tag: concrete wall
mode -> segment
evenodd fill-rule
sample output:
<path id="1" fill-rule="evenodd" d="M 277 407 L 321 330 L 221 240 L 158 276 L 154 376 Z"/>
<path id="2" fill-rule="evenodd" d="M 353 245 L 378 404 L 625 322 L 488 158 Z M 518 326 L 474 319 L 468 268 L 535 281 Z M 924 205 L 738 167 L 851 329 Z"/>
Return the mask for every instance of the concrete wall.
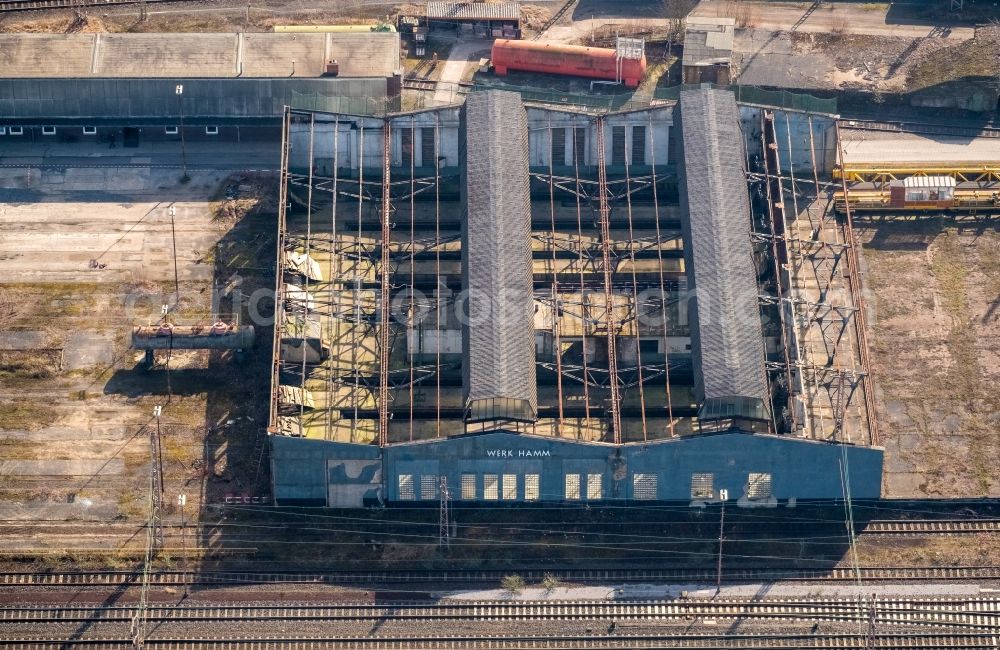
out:
<path id="1" fill-rule="evenodd" d="M 605 121 L 605 158 L 607 166 L 612 166 L 613 126 L 625 126 L 627 130 L 626 143 L 626 156 L 631 165 L 632 155 L 632 128 L 638 126 L 645 127 L 645 152 L 643 159 L 643 166 L 665 167 L 670 162 L 669 149 L 670 131 L 673 124 L 673 107 L 667 107 L 608 115 Z M 585 156 L 581 166 L 596 165 L 598 157 L 595 122 L 592 115 L 532 107 L 527 108 L 529 129 L 530 166 L 537 171 L 547 171 L 551 162 L 551 133 L 553 129 L 565 128 L 570 129 L 582 127 L 587 129 L 585 140 Z M 565 161 L 569 167 L 573 167 L 573 131 L 567 131 L 565 138 Z"/>
<path id="2" fill-rule="evenodd" d="M 411 164 L 410 156 L 403 154 L 402 129 L 414 129 L 413 138 L 413 165 L 420 168 L 424 158 L 422 131 L 426 129 L 435 132 L 435 139 L 437 143 L 437 156 L 445 158 L 438 163 L 443 167 L 454 167 L 458 165 L 459 137 L 459 108 L 454 107 L 440 109 L 399 116 L 393 119 L 392 128 L 393 164 L 408 169 Z"/>
<path id="3" fill-rule="evenodd" d="M 917 107 L 944 108 L 955 108 L 975 112 L 991 112 L 997 109 L 1000 96 L 1000 88 L 997 87 L 995 79 L 983 77 L 971 77 L 945 82 L 931 87 L 915 91 L 910 94 L 910 105 Z"/>
<path id="4" fill-rule="evenodd" d="M 778 141 L 781 173 L 788 175 L 790 170 L 795 174 L 797 180 L 812 182 L 813 156 L 810 152 L 810 123 L 811 123 L 813 147 L 815 154 L 815 164 L 821 176 L 831 171 L 836 159 L 836 149 L 834 120 L 829 116 L 776 109 L 769 109 L 774 111 L 776 133 Z M 742 126 L 747 143 L 748 154 L 752 157 L 761 155 L 761 107 L 741 105 L 740 110 Z"/>
<path id="5" fill-rule="evenodd" d="M 363 150 L 362 166 L 367 169 L 380 169 L 382 165 L 382 119 L 343 115 L 338 116 L 317 114 L 312 139 L 313 158 L 328 167 L 334 155 L 334 127 L 338 130 L 338 168 L 356 170 L 359 166 L 359 152 Z M 413 165 L 423 173 L 432 168 L 423 166 L 424 159 L 422 129 L 435 129 L 441 166 L 447 168 L 458 166 L 460 107 L 450 106 L 436 109 L 399 115 L 392 118 L 392 165 L 408 170 L 411 164 L 410 156 L 403 154 L 402 129 L 413 128 Z M 645 151 L 643 157 L 643 173 L 654 164 L 665 172 L 670 160 L 670 141 L 674 107 L 666 106 L 647 110 L 612 114 L 605 119 L 605 163 L 612 168 L 614 126 L 623 126 L 627 129 L 626 154 L 631 166 L 634 127 L 645 127 Z M 594 117 L 586 114 L 532 107 L 528 107 L 529 151 L 529 165 L 536 171 L 547 171 L 551 161 L 551 129 L 586 128 L 584 159 L 580 166 L 590 167 L 596 164 L 598 155 Z M 292 125 L 292 167 L 305 168 L 310 145 L 308 117 Z M 561 169 L 562 174 L 573 168 L 573 132 L 568 130 L 564 141 L 566 166 Z"/>
<path id="6" fill-rule="evenodd" d="M 291 167 L 305 168 L 311 146 L 314 160 L 322 167 L 328 167 L 334 158 L 334 130 L 337 134 L 336 164 L 341 169 L 356 171 L 361 167 L 373 170 L 382 170 L 383 119 L 350 115 L 316 114 L 311 137 L 309 117 L 303 116 L 301 121 L 293 122 L 291 130 Z M 439 164 L 442 168 L 458 166 L 459 109 L 455 106 L 397 116 L 391 119 L 390 134 L 392 145 L 392 165 L 408 171 L 411 164 L 410 155 L 403 156 L 403 130 L 412 128 L 414 153 L 412 164 L 424 174 L 433 174 L 433 166 L 423 166 L 424 158 L 422 131 L 426 129 L 434 130 L 438 150 Z"/>

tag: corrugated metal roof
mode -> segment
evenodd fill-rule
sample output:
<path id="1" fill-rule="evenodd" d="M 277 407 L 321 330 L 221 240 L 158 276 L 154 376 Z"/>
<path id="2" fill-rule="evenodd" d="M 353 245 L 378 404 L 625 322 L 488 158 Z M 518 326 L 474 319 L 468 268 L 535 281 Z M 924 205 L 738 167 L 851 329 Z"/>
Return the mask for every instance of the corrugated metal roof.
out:
<path id="1" fill-rule="evenodd" d="M 491 419 L 488 412 L 507 413 L 508 418 L 532 420 L 537 412 L 537 398 L 532 267 L 528 132 L 527 117 L 519 93 L 504 91 L 487 91 L 470 94 L 462 111 L 464 168 L 462 193 L 466 215 L 462 223 L 462 285 L 470 297 L 468 301 L 469 317 L 463 325 L 463 375 L 466 398 L 475 419 Z"/>
<path id="2" fill-rule="evenodd" d="M 930 166 L 936 163 L 980 163 L 1000 161 L 1000 139 L 985 137 L 976 138 L 908 133 L 878 132 L 850 129 L 848 124 L 842 123 L 841 135 L 844 163 L 856 165 L 874 163 L 923 163 Z"/>
<path id="3" fill-rule="evenodd" d="M 929 188 L 956 187 L 956 181 L 954 177 L 946 176 L 911 176 L 903 179 L 903 186 L 909 188 Z"/>
<path id="4" fill-rule="evenodd" d="M 77 118 L 158 118 L 177 117 L 182 107 L 185 117 L 278 118 L 286 105 L 330 112 L 365 113 L 370 107 L 372 98 L 385 97 L 387 84 L 385 79 L 345 79 L 341 78 L 285 79 L 90 79 L 0 79 L 0 115 L 4 119 Z M 174 82 L 184 82 L 183 107 L 177 99 Z"/>
<path id="5" fill-rule="evenodd" d="M 249 78 L 319 77 L 324 71 L 327 59 L 336 59 L 340 65 L 339 77 L 391 77 L 399 68 L 399 34 L 378 32 L 314 34 L 281 33 L 83 34 L 54 35 L 48 34 L 0 34 L 0 77 L 27 78 Z"/>
<path id="6" fill-rule="evenodd" d="M 427 19 L 479 20 L 520 20 L 520 4 L 515 2 L 428 2 L 426 12 Z"/>
<path id="7" fill-rule="evenodd" d="M 681 145 L 683 149 L 682 180 L 680 187 L 685 259 L 689 289 L 692 293 L 692 304 L 689 308 L 696 389 L 699 399 L 738 396 L 768 400 L 769 393 L 765 370 L 764 346 L 755 269 L 750 238 L 751 222 L 748 191 L 743 166 L 744 155 L 739 112 L 732 91 L 699 89 L 680 92 Z"/>

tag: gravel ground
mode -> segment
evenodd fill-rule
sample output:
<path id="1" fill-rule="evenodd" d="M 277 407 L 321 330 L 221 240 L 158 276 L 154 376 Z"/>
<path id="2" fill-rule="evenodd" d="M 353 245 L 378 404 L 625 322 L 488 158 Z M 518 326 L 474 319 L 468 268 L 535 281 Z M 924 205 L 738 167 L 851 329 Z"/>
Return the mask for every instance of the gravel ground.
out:
<path id="1" fill-rule="evenodd" d="M 372 622 L 330 621 L 235 621 L 194 623 L 186 622 L 150 622 L 148 638 L 246 638 L 263 637 L 278 638 L 289 635 L 299 638 L 334 638 L 339 636 L 381 638 L 442 638 L 452 636 L 517 637 L 572 635 L 600 637 L 610 633 L 609 619 L 580 619 L 570 621 L 548 620 L 511 622 L 474 620 L 423 621 L 383 620 Z M 652 620 L 615 620 L 614 635 L 622 637 L 641 634 L 653 634 L 665 637 L 686 634 L 724 634 L 813 632 L 818 633 L 857 633 L 857 624 L 822 620 L 796 619 L 773 621 L 734 620 L 730 618 L 707 619 L 693 618 L 668 621 Z M 87 638 L 129 638 L 129 623 L 69 623 L 65 624 L 30 624 L 18 625 L 0 624 L 0 633 L 6 637 Z M 884 631 L 914 632 L 915 626 L 886 626 L 881 627 Z"/>

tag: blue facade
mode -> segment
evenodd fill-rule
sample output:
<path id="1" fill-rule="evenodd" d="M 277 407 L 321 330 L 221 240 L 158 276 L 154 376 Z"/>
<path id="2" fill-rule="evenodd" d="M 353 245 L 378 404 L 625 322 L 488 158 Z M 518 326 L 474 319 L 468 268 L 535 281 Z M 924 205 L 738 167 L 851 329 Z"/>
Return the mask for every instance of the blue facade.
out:
<path id="1" fill-rule="evenodd" d="M 386 446 L 381 457 L 376 446 L 272 437 L 272 472 L 276 502 L 352 507 L 383 499 L 391 503 L 437 501 L 439 477 L 445 476 L 454 503 L 579 502 L 583 503 L 665 501 L 709 502 L 718 500 L 721 489 L 742 505 L 766 505 L 790 499 L 843 499 L 845 478 L 853 499 L 873 499 L 881 497 L 883 450 L 777 436 L 732 432 L 618 446 L 504 432 L 492 432 Z"/>
<path id="2" fill-rule="evenodd" d="M 377 503 L 381 498 L 382 467 L 380 450 L 375 446 L 276 436 L 270 436 L 272 485 L 275 503 L 279 505 L 325 506 L 336 507 L 361 507 L 367 503 Z"/>
<path id="3" fill-rule="evenodd" d="M 713 488 L 717 499 L 719 490 L 726 489 L 730 499 L 746 500 L 749 474 L 770 474 L 770 491 L 774 500 L 801 499 L 842 499 L 845 493 L 841 467 L 846 464 L 851 499 L 875 499 L 881 496 L 883 449 L 863 447 L 780 436 L 733 432 L 714 435 L 698 436 L 627 447 L 630 473 L 656 473 L 659 478 L 658 499 L 679 500 L 691 499 L 691 474 L 696 473 L 713 473 Z"/>

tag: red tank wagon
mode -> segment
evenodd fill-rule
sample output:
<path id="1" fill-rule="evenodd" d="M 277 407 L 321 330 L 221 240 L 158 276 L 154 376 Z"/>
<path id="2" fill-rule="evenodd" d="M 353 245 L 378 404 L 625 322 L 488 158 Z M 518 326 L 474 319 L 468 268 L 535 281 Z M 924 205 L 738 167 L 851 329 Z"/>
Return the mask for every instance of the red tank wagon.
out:
<path id="1" fill-rule="evenodd" d="M 620 80 L 628 87 L 638 87 L 648 64 L 644 54 L 639 59 L 617 58 L 615 49 L 589 47 L 530 41 L 499 39 L 494 42 L 492 49 L 492 63 L 497 74 L 503 76 L 512 70 L 567 75 L 614 81 Z"/>

